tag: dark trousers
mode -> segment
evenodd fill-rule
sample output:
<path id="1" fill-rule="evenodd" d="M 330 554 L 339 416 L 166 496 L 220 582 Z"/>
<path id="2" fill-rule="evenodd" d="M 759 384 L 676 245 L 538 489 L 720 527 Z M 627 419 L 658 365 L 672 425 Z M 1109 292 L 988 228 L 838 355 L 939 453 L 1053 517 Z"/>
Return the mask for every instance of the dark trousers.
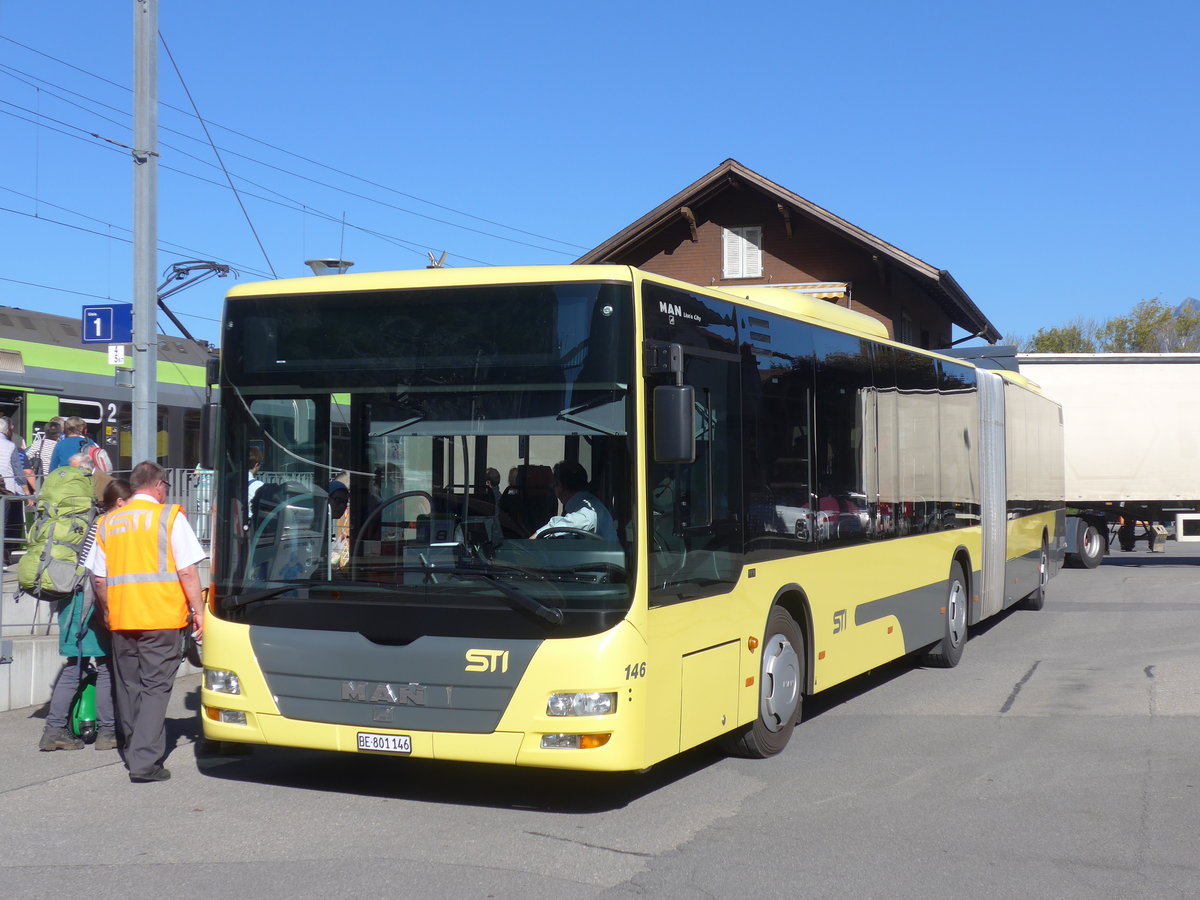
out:
<path id="1" fill-rule="evenodd" d="M 24 495 L 14 495 L 6 495 L 3 501 L 3 535 L 4 539 L 3 554 L 5 566 L 13 559 L 14 552 L 23 548 L 24 543 L 25 499 Z"/>
<path id="2" fill-rule="evenodd" d="M 161 764 L 166 754 L 165 717 L 181 656 L 181 629 L 146 631 L 112 631 L 112 654 L 118 722 L 124 738 L 124 756 L 126 765 L 131 775 L 145 775 Z"/>
<path id="3" fill-rule="evenodd" d="M 77 657 L 67 659 L 54 685 L 46 722 L 50 727 L 67 727 L 71 703 L 78 687 L 80 670 Z M 114 704 L 114 689 L 110 661 L 107 657 L 95 657 L 94 661 L 97 670 L 95 699 L 96 703 L 97 726 L 99 730 L 111 730 L 115 729 Z"/>

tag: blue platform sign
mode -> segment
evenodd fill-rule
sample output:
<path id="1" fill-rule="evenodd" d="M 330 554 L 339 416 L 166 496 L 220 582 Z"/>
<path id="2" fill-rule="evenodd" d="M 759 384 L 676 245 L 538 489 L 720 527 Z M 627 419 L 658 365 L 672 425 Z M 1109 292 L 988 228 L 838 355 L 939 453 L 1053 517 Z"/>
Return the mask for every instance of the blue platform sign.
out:
<path id="1" fill-rule="evenodd" d="M 130 343 L 132 339 L 132 304 L 108 304 L 105 305 L 84 306 L 82 310 L 82 343 L 118 344 Z"/>

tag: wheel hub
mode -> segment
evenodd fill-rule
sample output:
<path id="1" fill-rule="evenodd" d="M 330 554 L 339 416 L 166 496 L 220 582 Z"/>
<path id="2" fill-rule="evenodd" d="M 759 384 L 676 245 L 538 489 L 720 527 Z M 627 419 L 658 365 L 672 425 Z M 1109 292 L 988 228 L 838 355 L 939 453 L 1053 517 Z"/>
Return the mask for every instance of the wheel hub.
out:
<path id="1" fill-rule="evenodd" d="M 948 632 L 951 644 L 956 646 L 963 641 L 965 634 L 967 613 L 965 591 L 962 583 L 956 580 L 951 585 L 948 597 Z"/>
<path id="2" fill-rule="evenodd" d="M 761 675 L 761 695 L 760 708 L 762 721 L 770 731 L 777 732 L 791 724 L 799 704 L 800 692 L 800 660 L 791 642 L 783 634 L 776 634 L 769 637 L 764 646 Z"/>

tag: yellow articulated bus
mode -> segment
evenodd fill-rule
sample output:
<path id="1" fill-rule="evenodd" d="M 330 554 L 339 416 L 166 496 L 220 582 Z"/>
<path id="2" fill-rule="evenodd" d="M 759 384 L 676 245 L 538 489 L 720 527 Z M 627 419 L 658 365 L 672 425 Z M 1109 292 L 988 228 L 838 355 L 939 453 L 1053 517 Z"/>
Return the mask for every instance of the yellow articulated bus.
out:
<path id="1" fill-rule="evenodd" d="M 225 305 L 216 435 L 214 537 L 202 694 L 204 735 L 214 741 L 597 771 L 637 771 L 716 737 L 746 756 L 780 753 L 800 718 L 802 699 L 908 653 L 943 667 L 957 664 L 972 624 L 1022 600 L 1037 608 L 1064 554 L 1060 410 L 1030 383 L 896 343 L 871 318 L 778 288 L 704 289 L 618 265 L 539 268 L 437 269 L 277 281 L 235 287 Z"/>

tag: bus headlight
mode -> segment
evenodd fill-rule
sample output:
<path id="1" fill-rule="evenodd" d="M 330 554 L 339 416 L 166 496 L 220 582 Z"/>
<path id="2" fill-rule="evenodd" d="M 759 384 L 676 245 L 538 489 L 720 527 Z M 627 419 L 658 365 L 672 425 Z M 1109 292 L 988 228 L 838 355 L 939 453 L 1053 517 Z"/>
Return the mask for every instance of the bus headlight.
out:
<path id="1" fill-rule="evenodd" d="M 205 689 L 213 692 L 237 695 L 240 694 L 240 681 L 236 673 L 225 670 L 206 667 L 203 672 Z"/>
<path id="2" fill-rule="evenodd" d="M 555 693 L 550 696 L 547 706 L 547 716 L 590 716 L 607 715 L 615 712 L 617 697 L 616 692 L 581 692 L 579 693 Z"/>

